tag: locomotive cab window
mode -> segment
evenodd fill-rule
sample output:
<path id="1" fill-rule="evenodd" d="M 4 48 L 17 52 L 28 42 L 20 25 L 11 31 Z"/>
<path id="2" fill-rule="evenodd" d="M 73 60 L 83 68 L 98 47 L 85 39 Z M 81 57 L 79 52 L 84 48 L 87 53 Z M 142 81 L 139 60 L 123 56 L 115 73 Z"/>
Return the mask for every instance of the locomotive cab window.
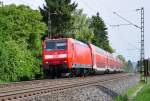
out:
<path id="1" fill-rule="evenodd" d="M 52 50 L 63 50 L 67 49 L 67 41 L 65 40 L 49 40 L 45 42 L 46 47 L 44 48 L 49 51 Z"/>

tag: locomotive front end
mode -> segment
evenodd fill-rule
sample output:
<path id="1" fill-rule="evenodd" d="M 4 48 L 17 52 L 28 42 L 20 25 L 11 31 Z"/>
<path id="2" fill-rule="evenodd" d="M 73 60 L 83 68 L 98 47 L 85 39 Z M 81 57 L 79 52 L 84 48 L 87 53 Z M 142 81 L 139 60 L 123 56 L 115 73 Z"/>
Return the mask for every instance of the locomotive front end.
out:
<path id="1" fill-rule="evenodd" d="M 59 72 L 59 71 L 61 72 L 66 70 L 67 68 L 67 62 L 68 58 L 67 60 L 68 55 L 67 46 L 67 39 L 48 39 L 44 41 L 43 50 L 42 56 L 43 60 L 42 58 L 43 62 L 43 68 L 45 72 L 48 72 L 48 74 L 54 74 L 52 73 L 58 74 L 60 73 L 56 73 L 54 72 Z"/>

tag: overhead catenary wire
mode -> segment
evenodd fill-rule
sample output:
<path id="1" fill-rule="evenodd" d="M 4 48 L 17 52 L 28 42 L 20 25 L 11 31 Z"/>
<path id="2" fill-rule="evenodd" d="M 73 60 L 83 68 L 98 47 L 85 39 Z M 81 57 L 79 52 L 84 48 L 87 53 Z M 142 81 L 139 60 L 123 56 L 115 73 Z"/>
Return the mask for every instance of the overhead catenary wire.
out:
<path id="1" fill-rule="evenodd" d="M 128 44 L 138 50 L 141 49 L 132 44 L 128 42 Z"/>
<path id="2" fill-rule="evenodd" d="M 115 25 L 110 25 L 110 27 L 116 27 L 125 26 L 132 25 L 130 24 L 117 24 Z"/>
<path id="3" fill-rule="evenodd" d="M 129 9 L 125 10 L 115 10 L 116 12 L 123 13 L 133 13 L 138 9 Z"/>
<path id="4" fill-rule="evenodd" d="M 83 0 L 80 1 L 88 8 L 92 11 L 96 12 L 94 13 L 98 12 L 98 11 L 92 8 L 88 3 Z"/>
<path id="5" fill-rule="evenodd" d="M 116 12 L 114 12 L 112 13 L 118 16 L 118 17 L 127 22 L 131 25 L 132 25 L 140 29 L 142 28 L 138 26 L 125 18 L 121 16 Z"/>

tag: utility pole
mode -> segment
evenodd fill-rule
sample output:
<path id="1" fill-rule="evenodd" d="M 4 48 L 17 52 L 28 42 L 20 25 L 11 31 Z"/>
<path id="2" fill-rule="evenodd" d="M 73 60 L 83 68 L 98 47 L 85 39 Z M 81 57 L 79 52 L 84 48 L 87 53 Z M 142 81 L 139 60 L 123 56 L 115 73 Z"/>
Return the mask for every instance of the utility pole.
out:
<path id="1" fill-rule="evenodd" d="M 130 21 L 119 15 L 118 13 L 114 12 L 113 13 L 123 20 L 127 22 L 128 22 L 128 24 L 124 24 L 112 25 L 110 26 L 117 27 L 124 25 L 133 25 L 135 27 L 140 29 L 141 31 L 141 44 L 140 59 L 140 67 L 141 77 L 141 81 L 145 81 L 143 82 L 147 83 L 147 78 L 148 74 L 147 76 L 148 69 L 146 69 L 146 66 L 144 64 L 145 57 L 144 44 L 144 7 L 140 8 L 142 9 L 136 9 L 136 11 L 141 11 L 141 26 L 139 27 L 138 25 L 134 24 Z"/>
<path id="2" fill-rule="evenodd" d="M 145 54 L 144 47 L 144 8 L 143 7 L 140 9 L 135 10 L 137 11 L 141 11 L 141 51 L 140 55 L 141 57 L 140 61 L 141 67 L 140 65 L 141 69 L 140 67 L 141 77 L 141 81 L 143 81 L 147 83 L 147 70 L 145 66 L 144 65 Z"/>
<path id="3" fill-rule="evenodd" d="M 50 18 L 51 15 L 49 11 L 48 14 L 48 38 L 51 38 L 51 16 Z"/>
<path id="4" fill-rule="evenodd" d="M 57 15 L 57 13 L 51 13 L 49 10 L 48 13 L 48 38 L 51 38 L 51 33 L 52 35 L 51 31 L 52 33 L 51 26 L 51 15 Z"/>
<path id="5" fill-rule="evenodd" d="M 3 8 L 3 1 L 0 1 L 0 4 Z"/>

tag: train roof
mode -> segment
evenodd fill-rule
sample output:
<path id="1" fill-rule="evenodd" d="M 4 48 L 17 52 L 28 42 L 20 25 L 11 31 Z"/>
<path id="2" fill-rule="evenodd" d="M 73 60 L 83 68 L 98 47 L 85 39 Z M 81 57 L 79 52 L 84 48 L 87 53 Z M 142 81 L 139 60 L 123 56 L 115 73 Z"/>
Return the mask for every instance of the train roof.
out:
<path id="1" fill-rule="evenodd" d="M 65 40 L 70 39 L 75 40 L 77 39 L 69 38 L 50 38 L 46 37 L 45 40 L 58 40 L 67 39 Z"/>

